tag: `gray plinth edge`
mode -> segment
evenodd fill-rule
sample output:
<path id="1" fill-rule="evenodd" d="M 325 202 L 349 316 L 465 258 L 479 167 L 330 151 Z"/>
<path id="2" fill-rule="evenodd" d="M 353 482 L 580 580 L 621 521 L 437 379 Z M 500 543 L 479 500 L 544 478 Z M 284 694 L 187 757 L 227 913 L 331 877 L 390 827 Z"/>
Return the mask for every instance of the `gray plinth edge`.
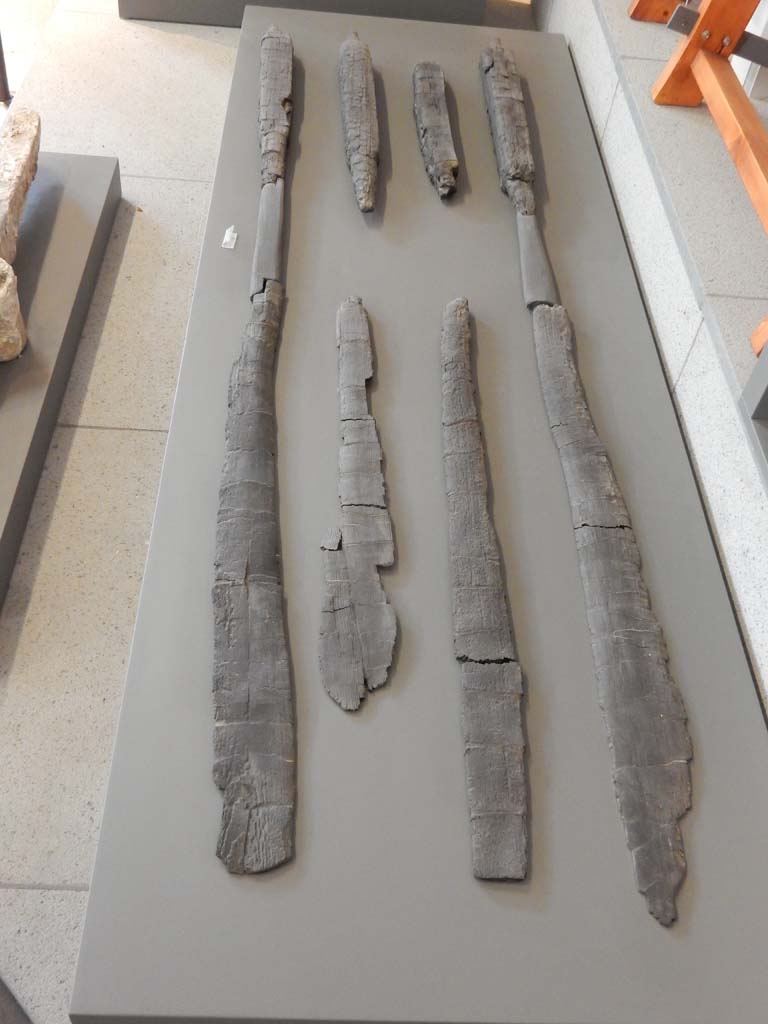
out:
<path id="1" fill-rule="evenodd" d="M 524 0 L 412 0 L 272 0 L 268 5 L 274 8 L 294 8 L 317 12 L 322 11 L 351 15 L 399 18 L 528 29 L 535 29 L 532 5 Z M 265 0 L 119 0 L 119 13 L 122 18 L 241 27 L 244 10 L 248 4 L 267 5 Z"/>
<path id="2" fill-rule="evenodd" d="M 18 277 L 20 303 L 29 334 L 29 343 L 19 359 L 0 366 L 0 437 L 14 441 L 6 444 L 0 464 L 0 604 L 5 596 L 67 382 L 121 194 L 119 167 L 116 158 L 40 153 L 38 174 L 29 192 L 19 236 L 18 254 L 14 266 Z"/>
<path id="3" fill-rule="evenodd" d="M 496 35 L 482 29 L 363 19 L 355 26 L 370 45 L 385 84 L 391 165 L 383 220 L 364 220 L 354 202 L 341 147 L 336 76 L 338 47 L 351 27 L 345 16 L 250 8 L 245 18 L 170 429 L 72 1002 L 73 1024 L 265 1024 L 270 1021 L 471 1024 L 668 1024 L 672 1022 L 763 1024 L 767 997 L 768 895 L 764 883 L 768 828 L 768 742 L 730 605 L 570 57 L 561 37 L 500 33 L 517 57 L 534 102 L 547 197 L 543 231 L 562 295 L 577 324 L 580 369 L 596 422 L 616 459 L 681 690 L 688 699 L 697 753 L 689 835 L 692 875 L 680 893 L 681 926 L 662 932 L 637 896 L 613 793 L 568 504 L 537 378 L 530 314 L 522 301 L 513 208 L 500 191 L 475 57 Z M 289 151 L 290 235 L 285 251 L 288 292 L 278 368 L 280 514 L 289 630 L 297 693 L 299 750 L 297 858 L 260 879 L 232 876 L 211 853 L 222 798 L 210 779 L 212 624 L 210 593 L 225 411 L 223 396 L 249 308 L 247 292 L 257 220 L 255 120 L 259 39 L 272 22 L 291 34 L 303 71 L 295 92 L 296 143 Z M 493 515 L 507 570 L 507 586 L 531 695 L 526 722 L 530 747 L 532 870 L 524 883 L 480 883 L 468 869 L 466 797 L 458 734 L 460 696 L 453 653 L 444 484 L 439 459 L 441 430 L 436 311 L 455 294 L 471 295 L 477 320 L 477 374 L 493 489 Z M 373 403 L 384 442 L 399 556 L 386 584 L 404 628 L 392 682 L 356 718 L 341 713 L 320 685 L 316 647 L 323 582 L 317 543 L 338 511 L 336 353 L 327 332 L 339 303 L 348 293 L 366 296 L 379 368 Z M 440 62 L 455 98 L 457 137 L 466 156 L 472 196 L 445 208 L 430 191 L 413 127 L 411 70 L 425 56 Z M 240 237 L 234 250 L 221 249 L 222 233 L 234 223 Z"/>

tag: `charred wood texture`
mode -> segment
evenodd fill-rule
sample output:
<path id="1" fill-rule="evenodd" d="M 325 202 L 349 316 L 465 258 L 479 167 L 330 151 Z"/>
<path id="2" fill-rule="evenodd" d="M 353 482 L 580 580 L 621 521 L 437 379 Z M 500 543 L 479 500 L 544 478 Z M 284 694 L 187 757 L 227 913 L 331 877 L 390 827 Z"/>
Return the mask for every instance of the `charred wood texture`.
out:
<path id="1" fill-rule="evenodd" d="M 252 312 L 230 380 L 224 463 L 220 484 L 213 597 L 214 615 L 214 780 L 223 793 L 223 811 L 217 853 L 231 873 L 257 873 L 276 867 L 293 857 L 296 790 L 295 709 L 284 613 L 276 477 L 275 355 L 279 340 L 284 297 L 280 262 L 285 156 L 291 109 L 292 44 L 289 36 L 271 27 L 262 39 L 260 120 L 262 189 L 251 288 Z"/>
<path id="2" fill-rule="evenodd" d="M 473 873 L 481 879 L 521 879 L 526 876 L 528 860 L 528 802 L 522 714 L 522 672 L 516 655 L 503 577 L 500 549 L 489 511 L 485 455 L 476 403 L 470 348 L 471 338 L 468 301 L 460 297 L 444 309 L 441 339 L 443 457 L 447 500 L 454 634 L 454 653 L 461 666 L 461 702 L 466 786 L 470 820 Z"/>
<path id="3" fill-rule="evenodd" d="M 570 504 L 597 679 L 598 694 L 613 759 L 613 782 L 639 891 L 646 897 L 649 912 L 665 926 L 676 920 L 676 895 L 687 871 L 679 821 L 691 805 L 690 764 L 692 749 L 682 697 L 670 673 L 664 635 L 651 607 L 629 514 L 606 450 L 596 432 L 575 360 L 572 329 L 565 309 L 557 303 L 555 283 L 537 223 L 533 192 L 534 166 L 521 84 L 513 58 L 497 43 L 482 53 L 481 64 L 488 112 L 502 188 L 515 204 L 525 302 L 533 312 L 534 337 L 541 385 L 554 442 L 559 453 Z"/>
<path id="4" fill-rule="evenodd" d="M 444 75 L 440 65 L 430 62 L 421 62 L 413 69 L 414 112 L 419 142 L 427 174 L 442 200 L 455 193 L 459 166 L 454 146 L 446 101 Z"/>
<path id="5" fill-rule="evenodd" d="M 499 40 L 482 52 L 480 64 L 487 110 L 495 149 L 501 189 L 513 202 L 517 211 L 526 214 L 535 213 L 535 203 L 533 190 L 534 162 L 521 84 L 514 58 L 503 49 Z"/>
<path id="6" fill-rule="evenodd" d="M 375 207 L 379 157 L 379 130 L 372 61 L 369 47 L 360 40 L 355 32 L 341 46 L 338 73 L 346 160 L 352 177 L 356 199 L 361 212 L 371 212 Z"/>
<path id="7" fill-rule="evenodd" d="M 373 356 L 367 315 L 360 299 L 352 297 L 340 305 L 337 317 L 337 332 L 341 444 L 339 452 L 339 494 L 341 510 L 341 528 L 331 530 L 322 543 L 326 589 L 321 616 L 320 647 L 320 673 L 327 692 L 344 710 L 356 710 L 367 693 L 385 684 L 393 656 L 397 630 L 396 617 L 380 581 L 379 568 L 394 564 L 394 543 L 381 466 L 383 456 L 375 421 L 368 407 L 367 384 L 373 373 Z"/>
<path id="8" fill-rule="evenodd" d="M 285 160 L 292 115 L 292 88 L 293 54 L 292 41 L 289 35 L 271 26 L 262 38 L 261 45 L 262 72 L 260 79 L 259 127 L 261 158 L 261 176 L 262 186 L 285 178 Z"/>
<path id="9" fill-rule="evenodd" d="M 574 358 L 572 330 L 565 308 L 540 306 L 533 313 L 537 361 L 546 411 L 566 480 L 597 678 L 598 696 L 612 753 L 614 786 L 639 889 L 646 898 L 650 913 L 666 926 L 677 918 L 675 898 L 687 870 L 679 820 L 691 806 L 690 763 L 692 752 L 683 701 L 670 671 L 664 635 L 653 611 L 642 574 L 640 555 L 630 518 L 606 450 L 596 432 Z"/>
<path id="10" fill-rule="evenodd" d="M 534 182 L 535 168 L 521 82 L 513 56 L 507 53 L 498 41 L 481 54 L 481 70 L 486 103 L 502 190 L 511 200 L 515 207 L 524 299 L 527 307 L 531 310 L 540 304 L 554 305 L 558 300 L 557 290 L 535 212 Z"/>
<path id="11" fill-rule="evenodd" d="M 269 281 L 264 292 L 254 297 L 252 315 L 230 383 L 225 459 L 220 491 L 213 598 L 215 619 L 214 732 L 214 779 L 224 794 L 224 808 L 218 853 L 231 872 L 248 873 L 267 870 L 289 859 L 293 851 L 293 818 L 295 799 L 295 747 L 293 698 L 283 610 L 275 468 L 274 357 L 279 336 L 283 297 L 281 284 Z"/>

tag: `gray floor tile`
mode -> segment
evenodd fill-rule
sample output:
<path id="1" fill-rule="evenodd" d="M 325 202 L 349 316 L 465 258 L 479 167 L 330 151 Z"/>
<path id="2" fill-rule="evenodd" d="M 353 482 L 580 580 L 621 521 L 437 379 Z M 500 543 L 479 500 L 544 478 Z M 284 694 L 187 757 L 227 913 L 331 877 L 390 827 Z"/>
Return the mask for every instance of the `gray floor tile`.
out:
<path id="1" fill-rule="evenodd" d="M 743 424 L 707 326 L 703 324 L 676 387 L 675 396 L 718 546 L 723 554 L 723 565 L 758 679 L 768 680 L 768 603 L 765 599 L 765 539 L 768 534 L 768 501 L 761 475 L 748 445 Z M 723 692 L 727 698 L 727 683 L 725 679 Z"/>
<path id="2" fill-rule="evenodd" d="M 683 366 L 701 321 L 700 305 L 691 287 L 687 269 L 681 257 L 624 95 L 619 92 L 614 103 L 603 139 L 603 155 L 657 338 L 669 381 L 675 382 Z"/>
<path id="3" fill-rule="evenodd" d="M 69 1024 L 68 1010 L 87 897 L 85 892 L 62 892 L 0 889 L 0 973 L 30 1017 L 33 1024 Z"/>
<path id="4" fill-rule="evenodd" d="M 132 629 L 145 558 L 166 435 L 158 433 L 57 428 L 0 620 L 0 836 L 0 883 L 85 884 L 89 881 Z"/>
<path id="5" fill-rule="evenodd" d="M 56 6 L 57 0 L 0 0 L 0 24 L 9 85 L 12 93 L 17 91 L 35 58 L 41 33 L 48 19 Z"/>
<path id="6" fill-rule="evenodd" d="M 707 110 L 655 105 L 651 98 L 651 88 L 664 65 L 658 62 L 630 59 L 623 61 L 626 75 L 657 162 L 663 182 L 674 208 L 704 292 L 715 294 L 748 297 L 768 296 L 768 238 L 716 127 Z"/>
<path id="7" fill-rule="evenodd" d="M 235 57 L 239 29 L 131 21 L 57 9 L 47 25 L 39 55 L 17 94 L 17 102 L 37 108 L 42 118 L 42 146 L 47 150 L 118 156 L 124 174 L 212 180 Z"/>
<path id="8" fill-rule="evenodd" d="M 58 0 L 58 9 L 63 10 L 111 15 L 117 17 L 119 16 L 119 0 Z"/>
<path id="9" fill-rule="evenodd" d="M 591 0 L 610 33 L 613 49 L 617 55 L 666 61 L 682 38 L 661 24 L 636 21 L 630 18 L 628 12 L 631 0 Z M 678 0 L 671 0 L 670 5 L 673 9 Z"/>
<path id="10" fill-rule="evenodd" d="M 569 43 L 595 131 L 598 137 L 602 135 L 617 85 L 617 76 L 614 60 L 604 36 L 591 0 L 554 0 L 547 24 L 548 31 L 565 35 Z"/>
<path id="11" fill-rule="evenodd" d="M 725 346 L 725 354 L 734 372 L 739 390 L 745 386 L 757 361 L 750 340 L 752 334 L 762 320 L 768 316 L 768 299 L 757 299 L 710 296 L 707 301 L 716 320 Z"/>

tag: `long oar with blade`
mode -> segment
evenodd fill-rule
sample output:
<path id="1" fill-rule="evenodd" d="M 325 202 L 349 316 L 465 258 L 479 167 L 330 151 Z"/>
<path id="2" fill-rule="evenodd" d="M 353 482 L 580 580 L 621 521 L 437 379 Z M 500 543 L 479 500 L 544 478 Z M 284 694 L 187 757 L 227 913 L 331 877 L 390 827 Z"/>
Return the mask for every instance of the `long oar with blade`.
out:
<path id="1" fill-rule="evenodd" d="M 286 149 L 291 118 L 292 38 L 272 27 L 261 40 L 260 142 L 262 183 L 251 289 L 252 312 L 230 380 L 224 463 L 220 486 L 213 595 L 214 615 L 214 780 L 223 792 L 223 813 L 217 853 L 231 873 L 257 873 L 273 868 L 293 857 L 296 790 L 295 710 L 284 616 L 276 483 L 276 433 L 274 363 L 279 338 L 284 294 L 281 279 L 281 231 Z"/>
<path id="2" fill-rule="evenodd" d="M 514 59 L 497 43 L 482 53 L 481 68 L 502 188 L 516 206 L 525 303 L 533 310 L 534 341 L 545 408 L 566 481 L 598 686 L 598 700 L 604 716 L 613 762 L 613 782 L 639 891 L 645 895 L 650 913 L 666 926 L 677 918 L 675 898 L 687 870 L 679 820 L 690 807 L 690 762 L 692 751 L 682 697 L 670 673 L 664 635 L 653 611 L 642 574 L 639 550 L 621 491 L 606 450 L 595 429 L 574 357 L 573 335 L 567 312 L 555 299 L 553 278 L 536 223 L 533 188 L 534 168 L 521 85 Z"/>

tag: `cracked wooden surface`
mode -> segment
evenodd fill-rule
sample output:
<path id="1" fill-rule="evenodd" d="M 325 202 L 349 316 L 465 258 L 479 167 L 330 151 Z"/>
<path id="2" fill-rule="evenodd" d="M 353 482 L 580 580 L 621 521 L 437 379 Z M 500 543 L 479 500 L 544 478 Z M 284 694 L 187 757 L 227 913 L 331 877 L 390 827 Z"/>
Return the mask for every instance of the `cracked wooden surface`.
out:
<path id="1" fill-rule="evenodd" d="M 340 305 L 337 316 L 337 331 L 340 426 L 339 473 L 340 527 L 330 530 L 322 544 L 325 582 L 325 593 L 321 613 L 319 662 L 323 685 L 331 697 L 345 710 L 356 710 L 367 693 L 385 684 L 393 657 L 397 631 L 396 617 L 382 586 L 378 569 L 394 564 L 394 542 L 381 465 L 383 456 L 374 418 L 369 412 L 367 385 L 373 374 L 373 356 L 367 315 L 360 298 L 351 297 Z"/>
<path id="2" fill-rule="evenodd" d="M 346 161 L 352 177 L 356 199 L 361 212 L 370 212 L 375 208 L 379 158 L 379 129 L 372 60 L 368 46 L 353 32 L 341 46 L 338 72 Z"/>
<path id="3" fill-rule="evenodd" d="M 534 163 L 521 83 L 513 56 L 497 41 L 482 51 L 480 65 L 486 104 L 496 155 L 501 189 L 513 202 L 518 212 L 528 214 L 536 212 L 533 189 Z"/>
<path id="4" fill-rule="evenodd" d="M 216 543 L 215 583 L 213 590 L 215 634 L 214 681 L 214 780 L 225 795 L 222 824 L 217 853 L 232 873 L 254 873 L 274 867 L 292 857 L 295 795 L 295 726 L 289 655 L 285 629 L 279 550 L 275 464 L 274 360 L 284 299 L 281 284 L 268 281 L 264 292 L 254 297 L 252 315 L 230 383 L 225 462 L 222 472 Z"/>
<path id="5" fill-rule="evenodd" d="M 630 518 L 606 450 L 596 432 L 574 358 L 572 329 L 565 308 L 540 306 L 533 313 L 536 353 L 546 411 L 566 481 L 597 677 L 598 699 L 606 724 L 613 761 L 613 781 L 639 890 L 646 898 L 650 913 L 666 926 L 677 918 L 675 899 L 687 869 L 679 820 L 691 806 L 690 763 L 692 750 L 682 698 L 670 672 L 664 635 L 651 607 L 648 591 L 642 576 L 640 556 Z"/>
<path id="6" fill-rule="evenodd" d="M 480 879 L 523 879 L 528 871 L 528 800 L 522 713 L 522 674 L 515 649 L 503 575 L 500 549 L 488 508 L 488 487 L 483 439 L 477 410 L 470 348 L 471 338 L 468 301 L 459 297 L 444 308 L 441 337 L 443 459 L 448 509 L 448 527 L 454 631 L 454 653 L 461 666 L 461 702 L 466 787 L 470 821 L 473 873 Z"/>
<path id="7" fill-rule="evenodd" d="M 535 168 L 521 82 L 513 56 L 504 50 L 499 40 L 482 52 L 480 64 L 487 109 L 502 191 L 509 197 L 515 207 L 524 301 L 530 310 L 543 303 L 553 305 L 558 301 L 557 289 L 535 211 L 534 181 Z"/>
<path id="8" fill-rule="evenodd" d="M 261 169 L 262 185 L 274 182 L 285 177 L 285 160 L 292 115 L 292 90 L 293 52 L 291 36 L 271 25 L 261 40 L 262 71 L 260 82 L 259 130 L 262 162 Z"/>
<path id="9" fill-rule="evenodd" d="M 284 298 L 281 271 L 283 180 L 291 107 L 292 39 L 273 27 L 261 39 L 261 186 L 258 233 L 250 289 L 252 312 L 230 380 L 223 469 L 220 483 L 213 593 L 214 619 L 214 780 L 223 793 L 223 811 L 217 853 L 231 873 L 259 873 L 291 860 L 294 850 L 296 787 L 295 708 L 286 630 L 280 555 L 276 470 L 275 355 L 279 341 Z"/>
<path id="10" fill-rule="evenodd" d="M 662 630 L 653 612 L 641 569 L 640 555 L 625 502 L 605 448 L 595 430 L 576 364 L 571 326 L 565 309 L 558 304 L 556 285 L 536 218 L 533 186 L 535 171 L 521 83 L 513 57 L 497 42 L 482 53 L 481 66 L 487 107 L 502 189 L 515 205 L 524 298 L 533 315 L 534 339 L 542 391 L 552 434 L 561 462 L 569 498 L 600 701 L 613 760 L 613 778 L 620 814 L 632 858 L 638 890 L 646 897 L 649 912 L 665 926 L 676 920 L 676 895 L 687 871 L 679 820 L 691 806 L 690 763 L 692 750 L 682 698 L 669 670 L 667 652 Z"/>
<path id="11" fill-rule="evenodd" d="M 420 62 L 413 69 L 414 112 L 419 143 L 427 174 L 442 200 L 455 193 L 459 166 L 454 146 L 446 100 L 444 74 L 440 65 L 432 62 Z"/>

